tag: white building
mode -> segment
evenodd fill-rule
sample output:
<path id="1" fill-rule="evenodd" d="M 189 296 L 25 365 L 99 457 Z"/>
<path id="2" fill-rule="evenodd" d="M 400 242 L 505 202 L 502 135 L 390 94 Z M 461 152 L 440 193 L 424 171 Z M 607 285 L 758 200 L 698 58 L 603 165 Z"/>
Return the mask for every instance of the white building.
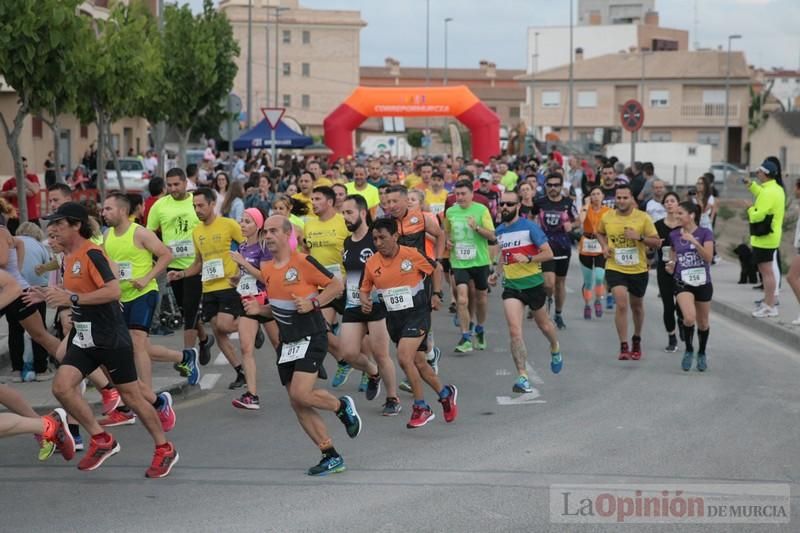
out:
<path id="1" fill-rule="evenodd" d="M 773 81 L 771 95 L 781 102 L 784 110 L 789 111 L 800 109 L 800 70 L 795 70 L 773 69 L 775 70 L 764 72 L 764 78 L 765 82 Z"/>

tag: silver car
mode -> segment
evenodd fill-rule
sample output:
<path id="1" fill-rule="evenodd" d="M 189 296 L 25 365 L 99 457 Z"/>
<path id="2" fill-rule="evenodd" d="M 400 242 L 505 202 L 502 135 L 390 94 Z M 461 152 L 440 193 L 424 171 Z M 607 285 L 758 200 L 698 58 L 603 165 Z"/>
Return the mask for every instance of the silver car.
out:
<path id="1" fill-rule="evenodd" d="M 148 186 L 150 176 L 144 166 L 143 162 L 136 158 L 120 158 L 119 160 L 121 173 L 126 192 L 147 192 Z M 106 162 L 106 178 L 105 185 L 107 191 L 112 191 L 120 189 L 116 171 L 113 160 Z"/>

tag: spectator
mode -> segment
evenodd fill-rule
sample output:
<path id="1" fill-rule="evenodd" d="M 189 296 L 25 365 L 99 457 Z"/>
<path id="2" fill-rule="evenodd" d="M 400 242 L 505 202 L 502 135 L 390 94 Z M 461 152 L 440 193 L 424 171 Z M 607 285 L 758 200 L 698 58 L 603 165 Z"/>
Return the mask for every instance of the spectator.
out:
<path id="1" fill-rule="evenodd" d="M 665 182 L 657 178 L 652 180 L 652 197 L 645 203 L 645 210 L 654 223 L 666 217 L 666 210 L 662 203 L 667 191 Z"/>
<path id="2" fill-rule="evenodd" d="M 242 182 L 237 179 L 230 184 L 228 189 L 224 194 L 220 210 L 220 214 L 225 217 L 230 218 L 238 222 L 240 221 L 244 210 L 244 192 Z M 222 176 L 228 177 L 223 173 L 217 174 L 217 181 L 219 184 L 219 178 Z"/>
<path id="3" fill-rule="evenodd" d="M 29 168 L 27 158 L 23 157 L 23 169 L 27 183 L 25 185 L 25 191 L 28 221 L 38 224 L 40 215 L 40 183 L 37 175 L 29 172 Z M 17 195 L 17 181 L 15 177 L 11 177 L 4 182 L 2 188 L 2 196 L 18 211 L 19 209 Z M 17 216 L 7 219 L 6 226 L 13 236 L 20 222 Z"/>
<path id="4" fill-rule="evenodd" d="M 260 209 L 265 213 L 269 213 L 276 194 L 271 189 L 270 179 L 265 175 L 260 175 L 257 189 L 247 196 L 244 203 L 246 209 L 253 207 Z"/>
<path id="5" fill-rule="evenodd" d="M 187 184 L 187 191 L 193 191 L 198 188 L 199 170 L 197 164 L 189 164 L 186 166 Z"/>
<path id="6" fill-rule="evenodd" d="M 148 214 L 153 204 L 165 194 L 165 183 L 163 178 L 159 177 L 154 177 L 148 181 L 148 191 L 150 196 L 144 201 L 143 216 L 142 214 L 143 224 L 146 226 Z"/>
<path id="7" fill-rule="evenodd" d="M 227 173 L 222 171 L 217 173 L 213 181 L 213 188 L 216 192 L 216 196 L 215 211 L 218 215 L 222 213 L 222 206 L 225 202 L 225 197 L 231 185 L 231 181 Z"/>
<path id="8" fill-rule="evenodd" d="M 45 170 L 45 182 L 46 188 L 53 184 L 57 181 L 56 169 L 54 159 L 55 159 L 53 151 L 50 151 L 44 164 Z"/>
<path id="9" fill-rule="evenodd" d="M 654 173 L 654 165 L 650 162 L 646 162 L 642 164 L 642 174 L 644 178 L 644 186 L 637 196 L 637 200 L 641 206 L 646 206 L 652 195 L 652 188 L 654 179 L 656 179 Z"/>

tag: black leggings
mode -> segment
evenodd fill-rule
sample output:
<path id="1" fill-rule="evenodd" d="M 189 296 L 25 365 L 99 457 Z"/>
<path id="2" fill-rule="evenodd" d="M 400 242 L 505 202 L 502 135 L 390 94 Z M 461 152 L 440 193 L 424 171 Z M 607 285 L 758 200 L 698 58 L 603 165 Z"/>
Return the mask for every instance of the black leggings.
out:
<path id="1" fill-rule="evenodd" d="M 657 279 L 660 296 L 663 306 L 663 321 L 666 331 L 669 333 L 676 331 L 676 315 L 678 322 L 682 322 L 682 314 L 679 307 L 676 302 L 674 277 L 668 273 L 662 268 L 657 268 Z"/>
<path id="2" fill-rule="evenodd" d="M 21 371 L 23 367 L 24 339 L 25 329 L 19 322 L 11 319 L 7 314 L 8 326 L 8 344 L 10 357 L 13 371 Z M 44 348 L 35 342 L 32 341 L 34 370 L 37 374 L 45 372 L 48 366 L 48 353 Z M 46 301 L 32 306 L 38 310 L 38 314 L 46 330 L 45 318 L 47 307 Z"/>

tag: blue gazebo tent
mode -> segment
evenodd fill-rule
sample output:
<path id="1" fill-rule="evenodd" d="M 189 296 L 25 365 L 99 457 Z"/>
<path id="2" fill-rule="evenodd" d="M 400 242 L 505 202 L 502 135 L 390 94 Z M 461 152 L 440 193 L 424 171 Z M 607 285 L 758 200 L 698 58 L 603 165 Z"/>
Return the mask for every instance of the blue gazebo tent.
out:
<path id="1" fill-rule="evenodd" d="M 233 144 L 235 150 L 270 148 L 272 147 L 271 138 L 271 131 L 266 119 L 262 119 L 258 124 L 235 140 Z M 278 148 L 284 148 L 291 149 L 302 148 L 313 144 L 313 138 L 298 133 L 291 129 L 282 120 L 278 125 L 275 132 L 276 138 L 275 146 Z"/>

